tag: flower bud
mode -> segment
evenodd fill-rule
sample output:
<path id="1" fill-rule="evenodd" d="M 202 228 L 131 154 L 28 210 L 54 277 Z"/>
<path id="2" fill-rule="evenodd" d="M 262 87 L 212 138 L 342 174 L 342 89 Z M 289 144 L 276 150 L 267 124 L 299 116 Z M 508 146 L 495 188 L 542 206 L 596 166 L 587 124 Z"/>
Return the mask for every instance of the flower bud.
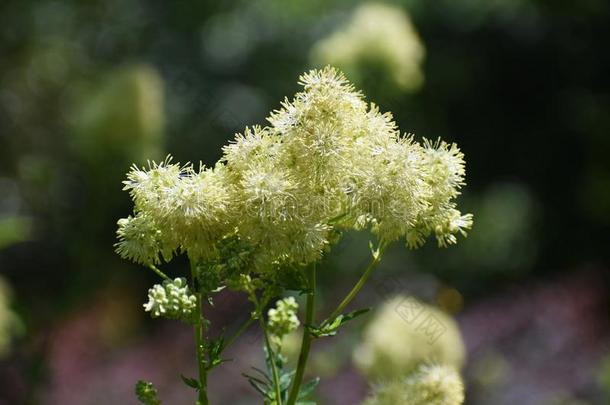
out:
<path id="1" fill-rule="evenodd" d="M 192 318 L 197 305 L 197 296 L 190 294 L 185 278 L 177 278 L 172 281 L 168 280 L 164 281 L 163 284 L 156 284 L 149 290 L 148 295 L 149 301 L 144 305 L 145 311 L 150 312 L 153 318 L 162 317 L 190 322 Z"/>

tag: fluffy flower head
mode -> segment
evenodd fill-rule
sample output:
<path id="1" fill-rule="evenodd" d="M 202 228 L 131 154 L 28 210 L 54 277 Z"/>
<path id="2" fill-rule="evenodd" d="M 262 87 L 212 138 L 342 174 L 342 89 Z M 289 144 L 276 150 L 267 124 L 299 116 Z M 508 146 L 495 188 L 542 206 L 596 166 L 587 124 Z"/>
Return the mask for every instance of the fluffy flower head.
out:
<path id="1" fill-rule="evenodd" d="M 449 365 L 459 369 L 463 365 L 465 357 L 465 348 L 457 325 L 453 319 L 438 309 L 420 302 L 411 297 L 397 296 L 387 301 L 381 306 L 365 329 L 362 341 L 353 352 L 353 360 L 358 369 L 375 382 L 410 373 L 422 363 L 431 362 Z"/>
<path id="2" fill-rule="evenodd" d="M 363 405 L 393 405 L 397 404 L 412 405 L 459 405 L 463 403 L 464 399 L 464 387 L 459 373 L 452 367 L 437 365 L 422 365 L 406 378 L 400 379 L 378 387 L 374 395 L 365 401 Z"/>
<path id="3" fill-rule="evenodd" d="M 247 128 L 225 147 L 221 161 L 211 168 L 173 163 L 170 157 L 161 163 L 152 163 L 146 168 L 133 167 L 124 183 L 134 202 L 134 214 L 119 221 L 117 252 L 125 258 L 148 265 L 171 259 L 176 253 L 185 253 L 196 262 L 227 267 L 223 251 L 242 257 L 250 272 L 272 274 L 280 268 L 304 266 L 319 259 L 344 229 L 369 230 L 386 242 L 403 238 L 411 248 L 420 247 L 429 235 L 435 235 L 441 247 L 457 242 L 456 234 L 465 232 L 471 225 L 472 217 L 458 212 L 455 200 L 464 181 L 464 157 L 456 145 L 439 141 L 419 143 L 411 136 L 402 136 L 390 113 L 382 113 L 376 105 L 366 103 L 363 96 L 336 68 L 328 67 L 321 70 L 313 70 L 301 76 L 299 82 L 303 89 L 290 100 L 286 99 L 268 118 L 269 126 Z M 227 242 L 245 249 L 240 253 L 225 246 Z"/>

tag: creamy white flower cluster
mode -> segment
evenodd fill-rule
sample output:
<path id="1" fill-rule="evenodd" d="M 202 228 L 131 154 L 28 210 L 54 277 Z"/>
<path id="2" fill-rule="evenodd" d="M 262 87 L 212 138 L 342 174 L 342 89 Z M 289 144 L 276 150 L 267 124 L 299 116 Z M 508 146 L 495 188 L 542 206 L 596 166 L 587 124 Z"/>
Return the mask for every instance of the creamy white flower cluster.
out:
<path id="1" fill-rule="evenodd" d="M 297 316 L 298 305 L 294 298 L 295 297 L 288 297 L 277 301 L 276 308 L 271 308 L 268 312 L 268 323 L 269 331 L 273 337 L 277 342 L 281 342 L 282 338 L 286 335 L 296 330 L 300 324 L 300 322 Z"/>
<path id="2" fill-rule="evenodd" d="M 390 113 L 381 113 L 375 105 L 365 102 L 364 97 L 334 68 L 328 67 L 322 70 L 313 70 L 300 77 L 300 84 L 305 88 L 290 101 L 285 99 L 280 109 L 271 113 L 268 126 L 247 128 L 225 147 L 223 159 L 211 168 L 174 164 L 169 158 L 160 163 L 151 163 L 148 168 L 133 167 L 124 183 L 134 202 L 134 215 L 119 221 L 117 251 L 121 256 L 143 264 L 157 263 L 178 253 L 185 253 L 196 262 L 217 261 L 225 241 L 238 239 L 248 250 L 248 270 L 265 273 L 284 265 L 303 265 L 318 260 L 342 229 L 369 229 L 381 239 L 388 242 L 403 238 L 412 249 L 421 246 L 428 235 L 434 234 L 442 247 L 456 242 L 456 233 L 464 233 L 472 224 L 472 215 L 462 215 L 456 208 L 455 200 L 464 181 L 464 157 L 456 145 L 439 141 L 418 143 L 410 136 L 401 136 Z"/>
<path id="3" fill-rule="evenodd" d="M 396 380 L 387 384 L 378 387 L 373 396 L 364 402 L 364 405 L 393 405 L 397 404 L 412 405 L 459 405 L 463 403 L 464 399 L 464 390 L 463 383 L 459 374 L 455 369 L 449 366 L 431 365 L 422 365 L 413 373 L 406 378 L 401 380 Z"/>
<path id="4" fill-rule="evenodd" d="M 156 283 L 148 292 L 148 302 L 144 304 L 145 311 L 150 312 L 152 317 L 161 317 L 189 321 L 192 317 L 197 305 L 197 299 L 195 295 L 190 294 L 185 278 L 177 278 L 173 280 L 165 280 L 162 285 Z"/>

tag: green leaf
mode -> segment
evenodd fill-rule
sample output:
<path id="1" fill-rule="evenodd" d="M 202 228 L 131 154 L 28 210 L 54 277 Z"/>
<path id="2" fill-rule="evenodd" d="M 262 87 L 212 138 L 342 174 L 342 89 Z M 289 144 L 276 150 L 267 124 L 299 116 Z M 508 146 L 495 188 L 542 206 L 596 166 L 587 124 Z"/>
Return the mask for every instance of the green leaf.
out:
<path id="1" fill-rule="evenodd" d="M 289 388 L 292 378 L 295 373 L 295 371 L 289 371 L 291 372 L 282 373 L 282 374 L 279 379 L 279 383 L 281 391 L 282 390 L 286 390 Z"/>
<path id="2" fill-rule="evenodd" d="M 362 315 L 370 311 L 371 310 L 370 306 L 369 308 L 365 308 L 353 311 L 343 315 L 343 316 L 340 323 L 341 325 Z"/>
<path id="3" fill-rule="evenodd" d="M 193 378 L 185 377 L 185 376 L 181 374 L 180 376 L 183 382 L 188 386 L 198 390 L 200 389 L 200 385 L 199 381 Z"/>
<path id="4" fill-rule="evenodd" d="M 243 376 L 248 379 L 256 382 L 262 385 L 263 386 L 268 387 L 269 385 L 268 383 L 264 381 L 259 378 L 248 374 L 242 373 L 242 377 Z"/>
<path id="5" fill-rule="evenodd" d="M 260 379 L 256 377 L 243 373 L 242 374 L 248 381 L 251 386 L 258 392 L 266 398 L 270 398 L 271 385 Z M 268 377 L 265 375 L 266 379 Z"/>
<path id="6" fill-rule="evenodd" d="M 254 380 L 250 379 L 248 379 L 248 381 L 253 388 L 262 395 L 266 398 L 268 398 L 270 397 L 265 387 L 261 385 L 260 384 L 260 383 Z"/>
<path id="7" fill-rule="evenodd" d="M 370 308 L 366 308 L 353 311 L 346 314 L 342 314 L 331 320 L 329 319 L 323 321 L 319 327 L 314 326 L 306 324 L 304 326 L 309 332 L 312 336 L 316 338 L 330 336 L 335 336 L 339 327 L 349 321 L 353 319 L 370 311 Z"/>
<path id="8" fill-rule="evenodd" d="M 260 369 L 256 367 L 251 367 L 252 369 L 256 371 L 264 377 L 268 382 L 268 383 L 272 383 L 272 379 L 267 375 L 267 373 Z"/>
<path id="9" fill-rule="evenodd" d="M 304 384 L 300 387 L 298 395 L 298 399 L 303 399 L 311 393 L 315 388 L 318 384 L 320 380 L 318 377 Z"/>
<path id="10" fill-rule="evenodd" d="M 233 361 L 233 359 L 215 359 L 208 365 L 207 369 L 208 371 L 222 364 Z"/>
<path id="11" fill-rule="evenodd" d="M 219 338 L 209 341 L 206 345 L 206 350 L 209 361 L 205 369 L 210 370 L 217 366 L 226 362 L 231 361 L 231 359 L 222 359 L 221 355 L 225 347 L 225 343 L 224 336 L 220 336 Z"/>

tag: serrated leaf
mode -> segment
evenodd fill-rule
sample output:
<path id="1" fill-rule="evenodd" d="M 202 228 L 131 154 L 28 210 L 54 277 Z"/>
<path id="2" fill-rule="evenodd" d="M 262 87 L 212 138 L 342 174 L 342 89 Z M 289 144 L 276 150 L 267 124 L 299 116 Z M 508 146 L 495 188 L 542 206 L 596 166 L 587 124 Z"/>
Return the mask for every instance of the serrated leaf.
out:
<path id="1" fill-rule="evenodd" d="M 180 376 L 183 382 L 188 386 L 198 390 L 200 389 L 200 385 L 199 381 L 193 378 L 187 377 L 181 374 Z"/>

